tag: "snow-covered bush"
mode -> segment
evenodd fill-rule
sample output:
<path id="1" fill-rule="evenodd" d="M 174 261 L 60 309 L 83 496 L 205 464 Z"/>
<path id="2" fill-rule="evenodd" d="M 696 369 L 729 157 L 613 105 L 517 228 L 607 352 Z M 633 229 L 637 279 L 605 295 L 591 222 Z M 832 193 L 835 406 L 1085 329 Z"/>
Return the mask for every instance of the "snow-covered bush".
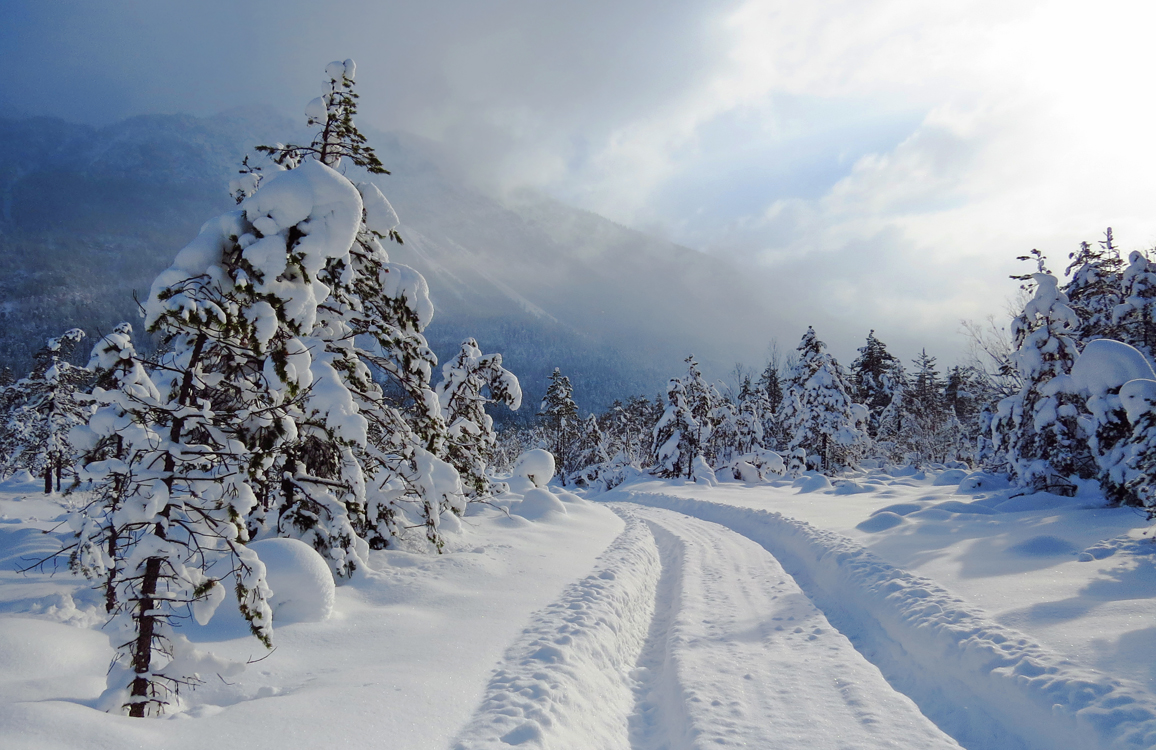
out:
<path id="1" fill-rule="evenodd" d="M 307 622 L 319 622 L 328 618 L 332 611 L 336 595 L 334 582 L 329 565 L 311 546 L 295 539 L 273 538 L 253 542 L 249 546 L 259 557 L 266 567 L 266 582 L 271 592 L 268 599 L 274 623 L 278 625 Z"/>

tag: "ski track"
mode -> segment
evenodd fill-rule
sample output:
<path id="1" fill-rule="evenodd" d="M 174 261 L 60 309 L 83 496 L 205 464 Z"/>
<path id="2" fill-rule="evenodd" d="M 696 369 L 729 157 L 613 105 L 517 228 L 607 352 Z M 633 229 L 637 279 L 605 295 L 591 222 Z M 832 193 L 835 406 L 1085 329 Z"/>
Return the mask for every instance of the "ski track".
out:
<path id="1" fill-rule="evenodd" d="M 1034 750 L 1078 750 L 1156 747 L 1156 701 L 1143 689 L 1068 661 L 1031 641 L 1026 635 L 993 622 L 933 582 L 889 565 L 843 536 L 773 512 L 623 488 L 604 497 L 606 501 L 618 500 L 673 511 L 726 527 L 758 544 L 780 561 L 802 590 L 882 673 L 892 685 L 915 701 L 923 713 L 965 746 L 973 748 L 1027 748 Z M 847 746 L 864 747 L 861 737 Z"/>

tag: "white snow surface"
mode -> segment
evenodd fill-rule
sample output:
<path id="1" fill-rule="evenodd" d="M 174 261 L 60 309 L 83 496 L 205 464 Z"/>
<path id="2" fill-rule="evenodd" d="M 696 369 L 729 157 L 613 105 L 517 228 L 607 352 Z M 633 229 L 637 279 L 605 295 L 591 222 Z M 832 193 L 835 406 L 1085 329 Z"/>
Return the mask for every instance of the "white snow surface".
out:
<path id="1" fill-rule="evenodd" d="M 28 476 L 0 483 L 0 743 L 4 748 L 247 747 L 268 748 L 382 744 L 405 749 L 474 750 L 509 747 L 680 750 L 721 747 L 796 748 L 967 748 L 1071 750 L 1156 747 L 1156 546 L 1146 539 L 1144 518 L 1126 509 L 1110 509 L 1087 487 L 1072 499 L 1048 495 L 1017 496 L 999 478 L 980 473 L 903 469 L 753 483 L 718 475 L 718 484 L 643 479 L 588 498 L 516 475 L 492 505 L 471 504 L 442 556 L 378 550 L 351 583 L 329 590 L 306 544 L 271 539 L 254 544 L 277 595 L 333 596 L 328 618 L 276 615 L 272 653 L 250 637 L 229 596 L 206 626 L 188 620 L 178 632 L 220 659 L 203 659 L 202 685 L 186 695 L 186 710 L 164 719 L 135 720 L 97 710 L 110 652 L 100 595 L 66 572 L 13 570 L 60 547 L 68 532 L 57 528 L 74 498 L 41 495 Z M 237 675 L 216 665 L 259 659 Z M 532 521 L 518 514 L 518 506 L 547 508 Z"/>

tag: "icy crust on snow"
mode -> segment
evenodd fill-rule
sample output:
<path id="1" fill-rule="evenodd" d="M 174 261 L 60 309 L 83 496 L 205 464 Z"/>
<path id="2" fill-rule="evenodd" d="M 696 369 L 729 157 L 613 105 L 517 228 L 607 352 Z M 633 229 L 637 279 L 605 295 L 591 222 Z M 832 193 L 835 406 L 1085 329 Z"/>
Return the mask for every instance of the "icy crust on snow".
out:
<path id="1" fill-rule="evenodd" d="M 602 750 L 628 750 L 628 716 L 633 704 L 632 691 L 624 676 L 634 665 L 645 641 L 654 609 L 654 598 L 661 567 L 657 546 L 645 523 L 628 517 L 625 531 L 603 552 L 592 574 L 568 587 L 558 600 L 535 615 L 516 642 L 509 649 L 488 686 L 483 703 L 452 746 L 457 750 L 495 750 L 513 745 L 541 748 L 598 748 Z"/>
<path id="2" fill-rule="evenodd" d="M 925 714 L 964 744 L 977 747 L 1020 746 L 1034 750 L 1084 750 L 1088 748 L 1150 748 L 1156 746 L 1156 701 L 1142 689 L 1080 666 L 1036 644 L 1020 632 L 999 625 L 931 581 L 892 566 L 845 537 L 772 512 L 622 488 L 605 496 L 606 500 L 624 500 L 672 510 L 726 526 L 763 546 L 783 563 L 832 621 L 877 665 L 892 684 L 913 698 Z"/>

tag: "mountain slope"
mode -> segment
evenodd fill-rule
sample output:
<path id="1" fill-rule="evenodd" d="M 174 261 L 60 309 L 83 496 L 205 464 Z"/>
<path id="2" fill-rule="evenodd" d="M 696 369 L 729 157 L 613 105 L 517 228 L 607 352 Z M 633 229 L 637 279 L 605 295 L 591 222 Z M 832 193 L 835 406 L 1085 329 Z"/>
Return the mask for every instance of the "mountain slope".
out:
<path id="1" fill-rule="evenodd" d="M 652 394 L 681 369 L 681 359 L 693 351 L 712 373 L 721 374 L 739 357 L 758 357 L 766 339 L 746 340 L 734 332 L 768 317 L 757 289 L 726 263 L 643 234 L 537 195 L 521 195 L 503 202 L 467 187 L 439 163 L 436 148 L 414 136 L 376 133 L 370 137 L 393 176 L 374 178 L 398 211 L 406 244 L 390 248 L 394 260 L 412 265 L 427 276 L 437 313 L 427 335 L 442 360 L 453 354 L 464 337 L 476 336 L 484 351 L 499 351 L 524 383 L 531 408 L 554 366 L 571 376 L 582 409 L 601 409 L 612 399 L 634 393 Z M 94 333 L 125 319 L 136 320 L 132 293 L 143 294 L 155 276 L 208 218 L 232 207 L 224 188 L 246 151 L 259 142 L 308 138 L 300 128 L 272 113 L 236 110 L 211 118 L 148 115 L 99 129 L 44 118 L 0 121 L 0 293 L 5 301 L 0 309 L 0 362 L 21 371 L 45 337 L 77 324 Z"/>

